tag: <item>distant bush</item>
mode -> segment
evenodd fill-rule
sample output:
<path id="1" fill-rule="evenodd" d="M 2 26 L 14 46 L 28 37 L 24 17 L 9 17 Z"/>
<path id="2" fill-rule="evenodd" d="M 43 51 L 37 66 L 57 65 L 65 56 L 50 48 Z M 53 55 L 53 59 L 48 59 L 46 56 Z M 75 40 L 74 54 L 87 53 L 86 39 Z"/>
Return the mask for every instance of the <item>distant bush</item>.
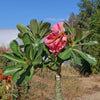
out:
<path id="1" fill-rule="evenodd" d="M 5 57 L 1 56 L 0 57 L 0 62 L 2 66 L 0 67 L 2 68 L 6 68 L 4 67 L 15 65 L 15 62 L 12 61 Z"/>

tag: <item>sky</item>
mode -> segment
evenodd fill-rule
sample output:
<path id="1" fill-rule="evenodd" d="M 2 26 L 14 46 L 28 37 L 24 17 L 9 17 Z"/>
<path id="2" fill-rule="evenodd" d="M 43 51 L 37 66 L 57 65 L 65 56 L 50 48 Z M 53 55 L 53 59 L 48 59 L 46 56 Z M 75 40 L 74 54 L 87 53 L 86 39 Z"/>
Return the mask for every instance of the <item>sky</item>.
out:
<path id="1" fill-rule="evenodd" d="M 65 19 L 67 20 L 72 12 L 75 12 L 73 13 L 77 14 L 79 13 L 79 9 L 77 5 L 80 1 L 81 0 L 0 0 L 0 29 L 16 28 L 16 25 L 19 23 L 23 23 L 21 24 L 27 25 L 29 24 L 31 19 L 37 19 L 37 21 L 41 20 L 49 22 L 51 22 L 51 24 L 55 24 L 56 23 L 64 20 Z"/>
<path id="2" fill-rule="evenodd" d="M 10 30 L 3 30 L 6 29 L 17 29 L 16 25 L 19 23 L 21 23 L 25 25 L 26 26 L 30 24 L 30 20 L 33 19 L 37 19 L 37 21 L 42 20 L 44 21 L 42 22 L 50 22 L 51 24 L 52 25 L 65 20 L 68 20 L 69 16 L 73 11 L 76 16 L 79 12 L 79 7 L 76 5 L 81 1 L 79 0 L 0 0 L 0 45 L 7 44 L 9 44 L 11 40 L 17 37 L 18 31 Z"/>

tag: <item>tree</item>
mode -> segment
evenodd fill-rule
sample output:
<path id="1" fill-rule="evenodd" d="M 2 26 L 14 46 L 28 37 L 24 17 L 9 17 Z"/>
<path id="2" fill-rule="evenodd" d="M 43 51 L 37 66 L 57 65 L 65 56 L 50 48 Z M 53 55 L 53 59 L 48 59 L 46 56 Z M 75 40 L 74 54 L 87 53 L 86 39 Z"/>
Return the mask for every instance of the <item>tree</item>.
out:
<path id="1" fill-rule="evenodd" d="M 93 40 L 99 41 L 98 42 L 98 44 L 91 47 L 92 46 L 89 46 L 87 51 L 97 59 L 97 64 L 95 66 L 91 65 L 91 66 L 93 73 L 100 73 L 100 5 L 98 5 L 95 9 L 94 17 L 92 19 L 94 20 L 91 21 L 90 28 L 93 32 L 93 34 L 91 36 L 90 40 L 94 41 Z"/>
<path id="2" fill-rule="evenodd" d="M 82 46 L 82 49 L 81 47 L 82 51 L 83 51 L 87 52 L 96 57 L 96 58 L 98 62 L 96 66 L 90 65 L 93 73 L 99 73 L 100 71 L 99 60 L 100 60 L 99 56 L 100 52 L 100 48 L 99 44 L 100 46 L 100 40 L 99 42 L 100 38 L 100 16 L 99 18 L 100 14 L 100 8 L 99 10 L 100 6 L 99 8 L 100 2 L 100 0 L 81 0 L 81 1 L 78 5 L 80 8 L 80 12 L 78 16 L 77 17 L 77 23 L 79 26 L 80 33 L 79 34 L 81 34 L 81 32 L 85 30 L 90 31 L 91 34 L 85 39 L 82 41 L 80 42 L 85 42 L 90 40 L 93 41 L 98 41 L 98 44 L 91 47 L 92 46 L 87 47 L 89 46 Z M 86 63 L 84 60 L 83 66 L 85 66 L 85 62 Z"/>
<path id="3" fill-rule="evenodd" d="M 90 0 L 81 0 L 81 1 L 78 5 L 80 9 L 79 8 L 80 12 L 77 17 L 77 22 L 79 26 L 80 24 L 80 28 L 84 29 L 82 30 L 87 30 L 89 27 L 90 21 L 91 23 L 91 18 L 93 13 L 94 7 L 93 8 L 94 3 Z"/>
<path id="4" fill-rule="evenodd" d="M 68 23 L 69 23 L 71 27 L 75 27 L 75 25 L 76 17 L 74 13 L 72 12 L 70 15 L 69 20 L 68 18 Z"/>

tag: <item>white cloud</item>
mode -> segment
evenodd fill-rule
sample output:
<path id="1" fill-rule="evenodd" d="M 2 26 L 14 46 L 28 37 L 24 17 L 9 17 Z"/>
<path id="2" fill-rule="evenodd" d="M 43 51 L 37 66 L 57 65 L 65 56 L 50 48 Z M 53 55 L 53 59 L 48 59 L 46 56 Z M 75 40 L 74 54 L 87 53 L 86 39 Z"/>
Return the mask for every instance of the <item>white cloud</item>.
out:
<path id="1" fill-rule="evenodd" d="M 59 18 L 58 21 L 64 21 L 66 19 L 62 18 Z"/>
<path id="2" fill-rule="evenodd" d="M 45 18 L 45 20 L 52 21 L 64 21 L 66 19 L 64 18 Z"/>
<path id="3" fill-rule="evenodd" d="M 52 21 L 56 21 L 56 18 L 47 18 L 44 20 Z"/>

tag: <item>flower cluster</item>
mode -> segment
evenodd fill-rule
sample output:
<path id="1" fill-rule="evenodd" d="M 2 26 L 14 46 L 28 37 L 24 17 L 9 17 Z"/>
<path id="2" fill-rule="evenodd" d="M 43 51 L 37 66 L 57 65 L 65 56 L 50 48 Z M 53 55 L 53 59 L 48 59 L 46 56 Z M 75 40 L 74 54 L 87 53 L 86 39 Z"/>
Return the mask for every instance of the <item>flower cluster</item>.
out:
<path id="1" fill-rule="evenodd" d="M 1 68 L 0 70 L 0 82 L 2 80 L 6 80 L 7 83 L 11 83 L 11 81 L 12 75 L 7 76 L 3 76 L 3 73 Z"/>
<path id="2" fill-rule="evenodd" d="M 56 24 L 51 27 L 51 29 L 52 33 L 51 33 L 46 36 L 45 43 L 49 48 L 49 51 L 56 54 L 54 55 L 57 56 L 58 56 L 58 53 L 62 51 L 62 50 L 65 46 L 68 41 L 69 43 L 69 38 L 72 37 L 74 37 L 74 34 L 69 35 L 69 36 L 65 33 L 64 22 L 60 22 Z"/>

